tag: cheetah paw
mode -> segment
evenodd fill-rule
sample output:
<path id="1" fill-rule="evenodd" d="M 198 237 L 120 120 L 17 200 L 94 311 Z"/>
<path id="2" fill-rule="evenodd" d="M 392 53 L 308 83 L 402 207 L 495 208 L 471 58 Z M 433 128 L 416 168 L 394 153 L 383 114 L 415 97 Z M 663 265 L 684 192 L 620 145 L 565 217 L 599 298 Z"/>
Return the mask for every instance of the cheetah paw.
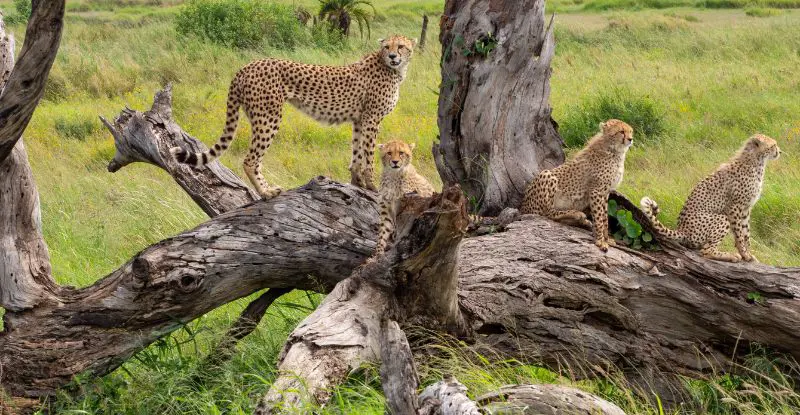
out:
<path id="1" fill-rule="evenodd" d="M 609 244 L 605 241 L 599 240 L 595 242 L 595 245 L 600 248 L 603 252 L 607 252 L 609 247 Z"/>
<path id="2" fill-rule="evenodd" d="M 747 253 L 741 256 L 743 261 L 748 262 L 758 263 L 759 262 L 757 258 L 751 254 L 749 253 Z"/>
<path id="3" fill-rule="evenodd" d="M 277 186 L 273 186 L 259 192 L 263 200 L 268 200 L 273 198 L 281 194 L 283 190 L 282 188 Z"/>

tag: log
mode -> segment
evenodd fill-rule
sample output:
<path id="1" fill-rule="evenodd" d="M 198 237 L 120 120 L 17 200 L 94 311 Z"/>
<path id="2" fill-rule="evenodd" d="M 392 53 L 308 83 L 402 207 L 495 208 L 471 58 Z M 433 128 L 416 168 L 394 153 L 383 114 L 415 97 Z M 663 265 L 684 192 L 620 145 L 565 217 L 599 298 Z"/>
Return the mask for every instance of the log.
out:
<path id="1" fill-rule="evenodd" d="M 553 20 L 545 27 L 544 0 L 499 1 L 487 0 L 447 0 L 441 22 L 440 40 L 443 53 L 441 69 L 442 79 L 439 95 L 438 120 L 440 143 L 433 148 L 435 163 L 444 183 L 461 185 L 471 201 L 473 210 L 482 215 L 494 216 L 507 207 L 519 207 L 528 182 L 539 171 L 557 166 L 564 161 L 563 142 L 557 132 L 557 126 L 551 117 L 549 77 L 551 72 L 550 64 L 554 55 Z"/>
<path id="2" fill-rule="evenodd" d="M 625 415 L 624 411 L 617 406 L 596 396 L 575 388 L 558 385 L 545 384 L 547 385 L 520 385 L 504 386 L 497 391 L 482 395 L 476 399 L 477 404 L 489 413 L 499 415 L 509 414 L 522 415 L 556 415 L 560 414 L 581 415 Z"/>
<path id="3" fill-rule="evenodd" d="M 349 373 L 365 363 L 380 361 L 380 349 L 382 320 L 386 318 L 426 325 L 430 328 L 463 331 L 464 323 L 456 302 L 457 275 L 456 271 L 458 247 L 467 224 L 467 218 L 463 194 L 458 186 L 454 186 L 431 198 L 404 197 L 396 223 L 396 243 L 381 256 L 355 270 L 351 276 L 337 285 L 314 312 L 299 324 L 289 337 L 279 357 L 279 376 L 259 404 L 256 414 L 267 414 L 299 409 L 304 402 L 313 401 L 323 403 L 329 399 L 331 388 L 344 380 Z M 451 297 L 444 300 L 433 298 L 436 293 Z"/>
<path id="4" fill-rule="evenodd" d="M 394 317 L 466 337 L 477 350 L 540 364 L 578 376 L 592 376 L 595 368 L 611 363 L 635 376 L 660 373 L 699 376 L 724 370 L 754 342 L 800 359 L 800 269 L 753 264 L 729 264 L 706 260 L 692 252 L 667 245 L 659 252 L 639 252 L 619 247 L 602 254 L 593 244 L 590 233 L 533 215 L 503 226 L 507 230 L 466 239 L 446 253 L 457 260 L 437 263 L 439 275 L 458 275 L 456 280 L 435 281 L 437 291 L 416 290 L 420 298 L 435 299 L 430 303 L 414 303 L 413 285 L 426 281 L 413 275 L 394 274 L 398 285 L 406 288 L 397 295 L 400 312 Z M 58 286 L 51 290 L 54 302 L 43 301 L 31 309 L 5 311 L 5 330 L 0 336 L 0 362 L 3 366 L 2 387 L 13 396 L 49 396 L 84 369 L 98 376 L 108 372 L 146 345 L 212 308 L 265 288 L 303 288 L 326 292 L 353 272 L 373 252 L 378 216 L 374 194 L 322 178 L 268 202 L 257 201 L 223 213 L 194 229 L 149 247 L 97 284 L 77 291 Z M 206 180 L 202 170 L 174 169 L 209 209 L 225 210 L 220 197 L 239 187 L 243 200 L 249 192 L 239 180 L 234 187 L 221 180 Z M 126 130 L 124 121 L 114 126 L 131 141 L 135 131 L 155 131 L 148 135 L 164 158 L 173 138 L 158 117 L 133 116 L 150 124 Z M 361 289 L 351 296 L 344 282 L 338 294 L 329 295 L 319 312 L 326 312 L 338 298 L 380 303 L 381 287 L 373 295 Z M 396 257 L 400 243 L 388 251 L 385 260 L 399 258 L 422 276 L 434 277 L 410 257 Z M 377 361 L 379 341 L 352 352 L 363 361 Z M 436 214 L 417 218 L 418 228 L 434 228 Z M 309 332 L 329 325 L 322 321 L 297 328 Z M 362 321 L 376 322 L 366 330 L 377 332 L 380 318 L 365 316 Z M 764 301 L 748 304 L 747 293 L 759 292 Z M 340 316 L 354 321 L 357 314 L 343 310 Z M 429 244 L 432 239 L 410 239 L 409 243 Z M 4 202 L 0 215 L 14 214 Z M 1 274 L 0 284 L 9 283 L 8 274 Z M 421 199 L 410 198 L 409 203 L 427 203 Z"/>

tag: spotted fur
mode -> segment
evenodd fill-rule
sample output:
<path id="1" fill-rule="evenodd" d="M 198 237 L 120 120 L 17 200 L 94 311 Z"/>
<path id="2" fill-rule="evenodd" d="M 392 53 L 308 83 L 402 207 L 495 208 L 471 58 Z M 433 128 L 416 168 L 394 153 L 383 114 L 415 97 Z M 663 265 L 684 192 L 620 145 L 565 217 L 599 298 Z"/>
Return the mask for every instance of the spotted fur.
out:
<path id="1" fill-rule="evenodd" d="M 399 88 L 406 75 L 408 64 L 413 52 L 414 41 L 401 35 L 380 41 L 380 49 L 353 64 L 345 66 L 322 66 L 275 59 L 266 59 L 253 62 L 239 70 L 230 85 L 227 104 L 227 119 L 220 141 L 204 153 L 190 153 L 178 147 L 170 149 L 179 162 L 200 167 L 220 156 L 229 146 L 234 137 L 239 118 L 239 108 L 243 107 L 251 123 L 253 133 L 249 151 L 244 161 L 244 170 L 262 197 L 270 198 L 279 194 L 282 188 L 269 186 L 261 172 L 262 159 L 279 128 L 284 103 L 288 102 L 308 115 L 321 122 L 330 124 L 353 123 L 352 156 L 350 167 L 352 184 L 375 190 L 373 175 L 374 146 L 380 123 L 394 108 L 399 98 Z"/>
<path id="2" fill-rule="evenodd" d="M 595 244 L 605 252 L 609 245 L 614 245 L 614 241 L 608 234 L 607 202 L 610 191 L 616 189 L 623 179 L 625 158 L 628 150 L 633 142 L 633 129 L 621 120 L 611 119 L 600 124 L 600 132 L 589 140 L 585 148 L 571 160 L 551 170 L 544 170 L 528 185 L 520 210 L 521 214 L 536 213 L 558 221 L 591 228 L 592 224 L 587 218 L 585 211 L 589 210 L 594 221 Z"/>
<path id="3" fill-rule="evenodd" d="M 700 250 L 702 255 L 708 258 L 730 262 L 757 261 L 750 251 L 750 240 L 749 221 L 752 208 L 758 199 L 762 190 L 766 161 L 779 158 L 780 150 L 775 140 L 759 133 L 749 138 L 733 158 L 697 184 L 691 192 L 679 216 L 677 229 L 673 230 L 666 227 L 657 219 L 658 211 L 658 204 L 648 197 L 644 197 L 640 203 L 642 210 L 648 218 L 660 237 L 668 239 L 690 248 Z M 718 246 L 731 229 L 733 233 L 738 254 L 719 251 Z"/>
<path id="4" fill-rule="evenodd" d="M 427 179 L 418 173 L 412 164 L 412 151 L 416 145 L 397 140 L 379 145 L 383 172 L 381 176 L 380 197 L 380 223 L 379 236 L 375 253 L 378 254 L 382 253 L 390 242 L 394 232 L 396 216 L 400 200 L 405 194 L 414 192 L 423 197 L 429 197 L 434 193 L 434 189 Z"/>

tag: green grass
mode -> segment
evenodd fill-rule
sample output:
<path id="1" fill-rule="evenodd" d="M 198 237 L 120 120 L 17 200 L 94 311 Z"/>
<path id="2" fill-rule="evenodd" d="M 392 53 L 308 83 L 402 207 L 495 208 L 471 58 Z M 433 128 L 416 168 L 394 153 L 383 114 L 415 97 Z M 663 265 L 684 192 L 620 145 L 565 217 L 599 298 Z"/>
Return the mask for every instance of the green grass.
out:
<path id="1" fill-rule="evenodd" d="M 601 11 L 616 8 L 577 0 L 571 3 L 548 3 L 548 8 L 576 11 L 556 16 L 556 48 L 551 85 L 553 113 L 574 153 L 600 120 L 613 116 L 631 122 L 637 129 L 621 190 L 635 200 L 646 194 L 660 202 L 663 222 L 672 225 L 691 186 L 731 156 L 751 133 L 762 132 L 778 139 L 786 155 L 768 166 L 765 186 L 752 218 L 754 254 L 764 262 L 777 265 L 800 265 L 800 143 L 800 82 L 796 76 L 800 61 L 800 14 L 793 11 L 757 20 L 739 10 L 701 10 L 699 2 L 671 4 L 685 6 L 662 11 L 657 0 L 626 5 L 639 11 Z M 44 231 L 58 282 L 85 287 L 110 272 L 146 246 L 201 223 L 206 217 L 166 174 L 149 165 L 131 165 L 112 175 L 105 168 L 115 151 L 112 139 L 96 117 L 112 118 L 126 105 L 138 109 L 149 108 L 153 92 L 168 81 L 174 84 L 174 115 L 185 130 L 211 144 L 222 130 L 227 86 L 236 69 L 265 55 L 331 65 L 352 62 L 375 47 L 378 38 L 395 32 L 417 38 L 423 12 L 435 21 L 441 0 L 392 0 L 376 2 L 377 14 L 370 40 L 353 39 L 340 48 L 321 50 L 305 43 L 289 49 L 261 43 L 236 49 L 176 33 L 175 18 L 180 12 L 179 1 L 137 0 L 79 0 L 69 2 L 64 38 L 42 101 L 24 138 L 41 196 Z M 274 377 L 276 356 L 288 333 L 319 299 L 297 292 L 273 307 L 256 332 L 242 342 L 234 358 L 202 385 L 192 381 L 196 365 L 247 303 L 247 298 L 219 308 L 130 360 L 123 368 L 101 379 L 76 382 L 77 395 L 62 394 L 53 404 L 60 413 L 248 413 Z M 474 396 L 508 382 L 568 382 L 608 397 L 631 413 L 658 414 L 657 406 L 641 398 L 613 372 L 604 381 L 582 382 L 526 364 L 473 354 L 450 342 L 442 340 L 441 353 L 419 364 L 425 382 L 433 382 L 447 370 L 466 383 Z M 320 174 L 348 180 L 350 126 L 323 126 L 287 106 L 279 134 L 264 163 L 267 180 L 290 188 Z M 416 162 L 424 175 L 440 186 L 429 148 L 438 134 L 436 119 L 440 51 L 432 23 L 427 52 L 416 54 L 397 109 L 384 121 L 378 140 L 382 142 L 397 138 L 417 143 Z M 798 396 L 779 383 L 749 379 L 749 386 L 721 376 L 688 386 L 694 396 L 689 413 L 726 414 L 732 406 L 743 413 L 795 413 Z M 376 368 L 366 368 L 335 390 L 333 403 L 320 413 L 384 413 Z M 248 122 L 243 122 L 232 148 L 221 161 L 242 176 L 241 163 L 250 138 Z M 772 0 L 766 3 L 739 2 L 737 6 L 781 7 Z M 314 10 L 316 0 L 282 2 Z M 17 23 L 10 25 L 22 45 L 24 27 Z M 12 1 L 0 0 L 2 10 L 14 9 Z"/>

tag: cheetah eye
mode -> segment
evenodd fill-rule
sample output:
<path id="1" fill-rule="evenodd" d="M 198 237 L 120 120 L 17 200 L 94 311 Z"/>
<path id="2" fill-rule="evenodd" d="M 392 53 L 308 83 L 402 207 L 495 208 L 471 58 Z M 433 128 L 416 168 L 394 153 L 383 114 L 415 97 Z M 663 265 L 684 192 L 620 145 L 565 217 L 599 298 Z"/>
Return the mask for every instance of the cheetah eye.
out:
<path id="1" fill-rule="evenodd" d="M 388 50 L 389 48 L 389 46 L 387 45 L 383 47 L 385 48 L 384 49 Z"/>
<path id="2" fill-rule="evenodd" d="M 398 49 L 403 49 L 406 47 L 404 45 L 400 45 L 399 44 Z"/>

